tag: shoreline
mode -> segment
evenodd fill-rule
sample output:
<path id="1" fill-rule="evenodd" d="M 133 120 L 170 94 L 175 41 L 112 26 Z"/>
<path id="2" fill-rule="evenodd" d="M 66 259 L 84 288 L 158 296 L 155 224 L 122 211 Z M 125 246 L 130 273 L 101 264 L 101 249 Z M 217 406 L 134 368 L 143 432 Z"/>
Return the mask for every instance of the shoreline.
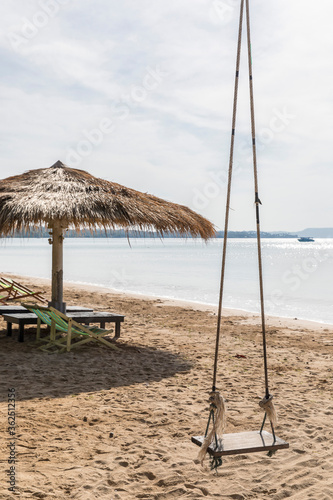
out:
<path id="1" fill-rule="evenodd" d="M 93 290 L 97 292 L 103 292 L 125 298 L 133 298 L 144 301 L 148 301 L 157 300 L 162 305 L 211 313 L 213 315 L 217 315 L 218 306 L 182 299 L 166 298 L 166 297 L 126 291 L 122 291 L 96 284 L 79 282 L 64 281 L 64 290 L 73 289 L 80 289 L 86 291 Z M 319 332 L 328 331 L 333 329 L 333 324 L 299 318 L 295 318 L 279 316 L 274 316 L 265 314 L 265 321 L 267 326 L 271 326 L 287 328 L 303 328 L 307 330 L 314 330 Z M 261 314 L 241 309 L 223 308 L 222 313 L 222 317 L 236 316 L 241 317 L 245 320 L 247 324 L 254 324 L 261 323 Z M 10 279 L 11 278 L 17 281 L 27 280 L 31 282 L 31 286 L 37 287 L 51 287 L 51 279 L 31 276 L 27 275 L 20 275 L 13 273 L 4 273 L 3 276 Z"/>

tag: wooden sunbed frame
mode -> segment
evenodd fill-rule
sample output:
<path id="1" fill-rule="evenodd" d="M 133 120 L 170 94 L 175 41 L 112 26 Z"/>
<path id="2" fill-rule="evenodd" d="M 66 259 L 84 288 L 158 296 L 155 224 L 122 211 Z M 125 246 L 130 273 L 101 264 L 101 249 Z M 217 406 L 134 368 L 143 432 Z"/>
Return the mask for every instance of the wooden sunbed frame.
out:
<path id="1" fill-rule="evenodd" d="M 102 338 L 111 333 L 111 330 L 102 329 L 102 328 L 84 326 L 52 307 L 44 307 L 36 304 L 22 303 L 22 305 L 32 312 L 36 314 L 38 318 L 37 323 L 37 328 L 36 341 L 46 342 L 46 345 L 38 347 L 42 350 L 49 352 L 53 352 L 55 347 L 59 352 L 67 351 L 68 353 L 71 349 L 76 348 L 91 341 L 96 341 L 101 343 L 116 350 L 119 350 L 113 343 Z M 50 334 L 46 337 L 41 338 L 41 324 L 43 323 L 50 326 Z"/>
<path id="2" fill-rule="evenodd" d="M 27 287 L 13 280 L 9 280 L 0 276 L 0 303 L 4 303 L 14 301 L 19 301 L 24 298 L 33 297 L 37 300 L 44 304 L 47 304 L 47 300 L 43 297 L 41 292 L 34 292 Z"/>

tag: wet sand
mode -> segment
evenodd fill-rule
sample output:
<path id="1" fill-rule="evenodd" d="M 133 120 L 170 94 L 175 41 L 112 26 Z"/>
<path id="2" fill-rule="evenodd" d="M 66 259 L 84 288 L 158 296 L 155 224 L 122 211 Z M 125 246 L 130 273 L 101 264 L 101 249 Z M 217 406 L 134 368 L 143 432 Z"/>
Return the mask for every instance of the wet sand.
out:
<path id="1" fill-rule="evenodd" d="M 277 435 L 291 444 L 289 449 L 279 451 L 271 458 L 261 453 L 225 457 L 217 474 L 209 469 L 209 459 L 205 460 L 203 468 L 196 460 L 199 448 L 191 443 L 191 436 L 204 433 L 208 417 L 208 398 L 211 387 L 216 323 L 215 309 L 199 305 L 117 293 L 102 288 L 65 284 L 65 299 L 68 305 L 92 306 L 94 310 L 109 311 L 125 315 L 117 351 L 91 343 L 71 353 L 50 355 L 37 349 L 34 343 L 35 328 L 26 327 L 25 343 L 17 343 L 17 330 L 13 327 L 13 337 L 6 337 L 6 324 L 0 320 L 1 446 L 0 498 L 89 499 L 197 499 L 201 498 L 232 499 L 298 499 L 329 500 L 333 498 L 333 363 L 333 326 L 269 317 L 267 325 L 270 388 L 278 415 Z M 259 429 L 263 418 L 258 402 L 264 395 L 264 381 L 260 321 L 257 316 L 239 311 L 225 311 L 221 342 L 217 385 L 227 402 L 228 412 L 227 433 Z M 7 431 L 7 388 L 16 388 L 16 495 L 10 494 L 7 474 L 10 438 Z M 20 277 L 22 283 L 36 289 L 49 291 L 48 281 Z"/>

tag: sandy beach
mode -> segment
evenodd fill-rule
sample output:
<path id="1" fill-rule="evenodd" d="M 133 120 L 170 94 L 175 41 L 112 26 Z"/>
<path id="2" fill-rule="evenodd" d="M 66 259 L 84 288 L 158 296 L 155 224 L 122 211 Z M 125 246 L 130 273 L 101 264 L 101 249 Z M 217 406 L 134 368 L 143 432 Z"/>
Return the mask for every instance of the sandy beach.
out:
<path id="1" fill-rule="evenodd" d="M 267 318 L 267 327 L 270 387 L 278 415 L 277 435 L 290 443 L 290 449 L 278 451 L 272 458 L 262 453 L 225 457 L 217 474 L 210 470 L 208 458 L 202 467 L 196 460 L 199 448 L 191 443 L 191 436 L 204 433 L 208 417 L 208 396 L 211 388 L 216 321 L 214 308 L 117 293 L 101 288 L 68 284 L 64 287 L 67 305 L 91 306 L 94 310 L 109 311 L 125 315 L 117 351 L 92 343 L 70 353 L 48 355 L 34 346 L 35 328 L 26 328 L 25 343 L 17 343 L 17 331 L 14 326 L 12 337 L 6 337 L 6 323 L 0 321 L 1 447 L 0 498 L 5 499 L 104 499 L 113 500 L 150 499 L 154 500 L 214 498 L 219 499 L 295 499 L 331 500 L 333 496 L 333 363 L 333 327 L 294 319 Z M 258 316 L 238 311 L 225 311 L 219 363 L 218 388 L 226 399 L 228 410 L 227 433 L 259 429 L 264 415 L 257 404 L 264 394 L 261 334 Z M 10 437 L 7 433 L 8 388 L 16 388 L 16 494 L 9 493 L 8 462 Z M 17 277 L 25 285 L 49 292 L 49 281 Z"/>

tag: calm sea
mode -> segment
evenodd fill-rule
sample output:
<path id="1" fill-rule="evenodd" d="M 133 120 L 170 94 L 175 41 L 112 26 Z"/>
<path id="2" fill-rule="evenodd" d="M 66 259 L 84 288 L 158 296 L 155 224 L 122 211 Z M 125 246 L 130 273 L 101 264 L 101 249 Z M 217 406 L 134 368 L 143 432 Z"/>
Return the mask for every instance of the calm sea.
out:
<path id="1" fill-rule="evenodd" d="M 101 285 L 118 290 L 217 305 L 221 262 L 222 240 L 214 240 L 207 243 L 190 239 L 131 239 L 129 245 L 126 239 L 103 239 L 67 238 L 64 243 L 64 279 L 68 281 Z M 319 239 L 312 243 L 303 243 L 290 239 L 263 239 L 264 282 L 266 302 L 266 312 L 271 315 L 312 320 L 333 325 L 333 239 Z M 255 312 L 259 312 L 259 295 L 256 244 L 255 239 L 229 239 L 228 247 L 224 302 L 225 307 Z M 46 239 L 0 239 L 0 273 L 11 273 L 46 278 L 51 277 L 51 247 Z"/>

